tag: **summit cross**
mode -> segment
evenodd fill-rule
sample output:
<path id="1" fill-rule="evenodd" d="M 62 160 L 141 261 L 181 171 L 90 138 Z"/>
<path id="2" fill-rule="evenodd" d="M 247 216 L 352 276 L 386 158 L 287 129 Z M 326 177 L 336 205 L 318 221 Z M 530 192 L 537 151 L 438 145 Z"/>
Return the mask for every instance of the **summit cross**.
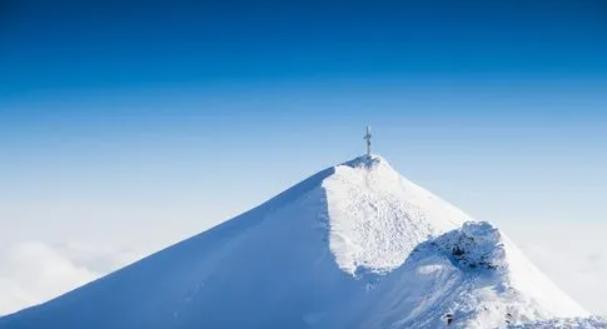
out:
<path id="1" fill-rule="evenodd" d="M 367 152 L 367 156 L 371 157 L 371 137 L 372 137 L 370 128 L 368 125 L 366 128 L 366 133 L 364 137 L 364 138 L 366 141 Z"/>

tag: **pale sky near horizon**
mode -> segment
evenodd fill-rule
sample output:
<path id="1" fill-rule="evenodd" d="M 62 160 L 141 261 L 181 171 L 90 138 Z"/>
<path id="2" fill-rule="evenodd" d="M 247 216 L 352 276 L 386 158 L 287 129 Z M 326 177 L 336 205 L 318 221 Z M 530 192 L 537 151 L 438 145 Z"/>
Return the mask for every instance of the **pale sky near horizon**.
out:
<path id="1" fill-rule="evenodd" d="M 607 14 L 604 1 L 545 0 L 531 3 L 433 0 L 423 4 L 406 1 L 350 5 L 345 11 L 342 3 L 209 3 L 151 1 L 145 8 L 123 2 L 9 1 L 0 3 L 0 305 L 0 314 L 40 302 L 221 222 L 256 205 L 319 170 L 364 153 L 363 133 L 366 124 L 373 126 L 375 151 L 385 157 L 400 173 L 478 218 L 493 221 L 505 230 L 540 268 L 586 308 L 607 316 L 604 298 L 607 293 L 607 245 L 603 243 L 607 228 L 604 203 L 607 192 Z"/>

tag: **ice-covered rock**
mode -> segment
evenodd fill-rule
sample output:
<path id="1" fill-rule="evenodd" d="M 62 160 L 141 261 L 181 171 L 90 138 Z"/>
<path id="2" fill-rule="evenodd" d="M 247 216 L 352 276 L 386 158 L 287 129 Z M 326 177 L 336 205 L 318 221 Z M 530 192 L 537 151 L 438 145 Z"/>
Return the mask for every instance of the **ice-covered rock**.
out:
<path id="1" fill-rule="evenodd" d="M 457 264 L 460 266 L 472 269 L 478 268 L 496 270 L 504 270 L 508 265 L 505 255 L 505 247 L 502 238 L 502 233 L 496 228 L 487 222 L 466 222 L 462 227 L 440 237 L 433 242 Z"/>

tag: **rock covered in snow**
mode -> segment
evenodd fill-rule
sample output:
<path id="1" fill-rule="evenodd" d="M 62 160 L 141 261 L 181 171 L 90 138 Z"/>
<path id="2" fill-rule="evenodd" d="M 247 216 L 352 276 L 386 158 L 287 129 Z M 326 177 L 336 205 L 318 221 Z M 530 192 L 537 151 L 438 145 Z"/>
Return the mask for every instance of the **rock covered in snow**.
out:
<path id="1" fill-rule="evenodd" d="M 451 257 L 452 260 L 460 266 L 470 268 L 481 268 L 495 270 L 504 270 L 507 266 L 505 255 L 505 249 L 501 232 L 496 228 L 487 222 L 466 222 L 462 227 L 442 236 L 434 241 L 434 244 L 438 245 L 441 250 Z"/>

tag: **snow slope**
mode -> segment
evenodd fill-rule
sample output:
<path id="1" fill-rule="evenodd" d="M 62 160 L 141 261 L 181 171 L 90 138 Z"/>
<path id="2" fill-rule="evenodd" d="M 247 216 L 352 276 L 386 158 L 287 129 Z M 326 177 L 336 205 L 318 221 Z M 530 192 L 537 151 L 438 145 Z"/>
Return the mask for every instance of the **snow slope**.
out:
<path id="1" fill-rule="evenodd" d="M 522 324 L 513 325 L 508 327 L 508 329 L 607 329 L 607 321 L 604 319 L 593 316 L 595 317 L 579 318 L 563 318 L 540 321 L 531 322 Z"/>
<path id="2" fill-rule="evenodd" d="M 400 176 L 381 158 L 363 156 L 314 175 L 258 207 L 222 224 L 51 301 L 0 319 L 0 328 L 89 328 L 407 328 L 445 328 L 447 315 L 454 317 L 450 328 L 489 328 L 558 317 L 587 316 L 586 312 L 557 288 L 528 262 L 504 235 L 488 223 L 463 223 L 470 218 L 461 211 Z"/>

